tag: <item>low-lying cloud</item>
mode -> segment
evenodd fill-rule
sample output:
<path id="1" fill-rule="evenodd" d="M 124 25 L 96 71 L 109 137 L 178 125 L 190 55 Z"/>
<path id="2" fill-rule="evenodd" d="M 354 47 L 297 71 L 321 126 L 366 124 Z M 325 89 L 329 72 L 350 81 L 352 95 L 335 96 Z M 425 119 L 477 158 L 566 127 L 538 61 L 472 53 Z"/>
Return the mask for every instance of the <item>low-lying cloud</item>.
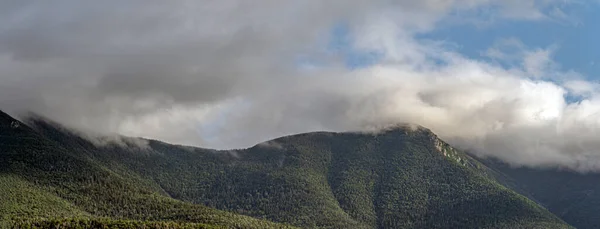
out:
<path id="1" fill-rule="evenodd" d="M 515 39 L 499 39 L 498 45 L 484 52 L 481 59 L 472 59 L 461 55 L 445 42 L 417 39 L 418 35 L 449 23 L 463 23 L 492 26 L 498 20 L 566 20 L 560 8 L 564 1 L 429 0 L 423 1 L 337 1 L 245 1 L 237 0 L 215 1 L 88 1 L 60 0 L 56 1 L 11 1 L 0 3 L 0 108 L 13 113 L 32 111 L 78 129 L 145 137 L 205 147 L 228 148 L 246 147 L 282 135 L 316 130 L 355 131 L 374 125 L 398 123 L 415 123 L 429 128 L 452 143 L 483 155 L 491 155 L 518 165 L 541 166 L 563 166 L 583 171 L 597 171 L 600 167 L 600 142 L 594 139 L 600 127 L 598 86 L 574 72 L 561 70 L 552 60 L 553 47 L 528 48 Z M 331 31 L 341 26 L 348 30 L 346 49 L 351 49 L 355 54 L 348 54 L 331 47 L 338 34 Z M 370 57 L 367 65 L 354 68 L 344 62 L 351 55 Z M 582 98 L 574 102 L 565 100 L 566 95 Z"/>

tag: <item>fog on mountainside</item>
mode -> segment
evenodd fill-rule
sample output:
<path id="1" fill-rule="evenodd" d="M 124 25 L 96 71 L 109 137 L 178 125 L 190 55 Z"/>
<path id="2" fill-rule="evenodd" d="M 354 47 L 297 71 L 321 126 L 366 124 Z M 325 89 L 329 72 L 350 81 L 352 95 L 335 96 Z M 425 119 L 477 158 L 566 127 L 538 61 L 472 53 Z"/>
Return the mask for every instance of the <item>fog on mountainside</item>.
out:
<path id="1" fill-rule="evenodd" d="M 163 140 L 168 142 L 220 149 L 249 147 L 254 143 L 285 135 L 313 131 L 360 131 L 375 126 L 403 123 L 413 123 L 428 127 L 456 146 L 484 155 L 497 157 L 512 164 L 542 167 L 566 167 L 584 172 L 598 170 L 600 161 L 596 136 L 599 129 L 597 85 L 583 74 L 564 66 L 554 59 L 565 45 L 555 44 L 553 40 L 533 45 L 527 42 L 532 38 L 501 30 L 514 24 L 544 28 L 568 28 L 586 25 L 575 16 L 584 8 L 594 9 L 595 3 L 584 1 L 423 0 L 279 1 L 140 1 L 90 1 L 60 0 L 51 2 L 41 1 L 3 1 L 0 5 L 0 108 L 15 115 L 31 111 L 83 132 L 112 133 Z M 472 39 L 446 40 L 450 35 L 471 34 L 461 30 L 474 28 Z M 486 42 L 481 34 L 505 34 Z M 519 29 L 533 33 L 546 31 Z M 458 34 L 443 35 L 449 30 Z"/>

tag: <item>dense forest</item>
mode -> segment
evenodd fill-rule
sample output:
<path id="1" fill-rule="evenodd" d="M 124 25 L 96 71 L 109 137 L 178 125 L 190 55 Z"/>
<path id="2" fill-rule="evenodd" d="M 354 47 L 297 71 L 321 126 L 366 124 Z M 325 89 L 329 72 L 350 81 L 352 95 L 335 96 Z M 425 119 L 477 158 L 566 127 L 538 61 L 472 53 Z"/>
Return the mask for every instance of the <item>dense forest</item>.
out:
<path id="1" fill-rule="evenodd" d="M 74 229 L 91 225 L 105 225 L 117 228 L 135 228 L 141 225 L 159 228 L 281 228 L 295 226 L 305 228 L 572 228 L 560 219 L 535 202 L 501 184 L 505 178 L 476 159 L 449 146 L 427 129 L 398 126 L 375 133 L 338 133 L 322 132 L 293 135 L 262 143 L 247 149 L 221 151 L 168 144 L 152 140 L 125 138 L 110 142 L 83 137 L 51 121 L 34 117 L 23 124 L 0 112 L 0 220 L 6 225 L 20 225 L 33 228 L 46 228 L 58 223 Z"/>
<path id="2" fill-rule="evenodd" d="M 2 114 L 0 120 L 0 219 L 2 226 L 18 225 L 16 227 L 39 227 L 44 228 L 57 222 L 71 228 L 82 228 L 79 226 L 97 223 L 123 228 L 140 223 L 152 225 L 179 225 L 183 228 L 223 227 L 230 228 L 283 228 L 287 226 L 215 209 L 171 198 L 149 180 L 144 180 L 134 173 L 125 175 L 117 166 L 113 170 L 72 145 L 64 145 L 49 139 L 27 126 Z M 132 220 L 125 223 L 120 220 Z M 115 221 L 106 220 L 107 217 Z"/>

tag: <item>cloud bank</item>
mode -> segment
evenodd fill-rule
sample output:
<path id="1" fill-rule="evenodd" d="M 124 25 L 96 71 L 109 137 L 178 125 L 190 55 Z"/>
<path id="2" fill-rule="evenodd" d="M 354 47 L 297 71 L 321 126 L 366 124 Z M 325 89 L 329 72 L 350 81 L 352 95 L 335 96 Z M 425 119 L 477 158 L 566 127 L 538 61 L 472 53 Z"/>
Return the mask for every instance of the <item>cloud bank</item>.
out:
<path id="1" fill-rule="evenodd" d="M 371 126 L 405 122 L 426 126 L 451 143 L 483 155 L 494 156 L 517 165 L 566 167 L 583 171 L 597 171 L 600 167 L 600 141 L 595 140 L 600 127 L 600 103 L 598 85 L 571 71 L 562 70 L 551 58 L 556 47 L 527 47 L 515 39 L 501 39 L 478 59 L 468 58 L 455 51 L 451 43 L 416 38 L 447 23 L 490 24 L 504 20 L 564 21 L 567 15 L 560 8 L 566 1 L 423 0 L 327 1 L 273 1 L 267 0 L 185 1 L 132 0 L 126 1 L 9 1 L 0 2 L 0 108 L 14 114 L 30 110 L 77 129 L 137 136 L 205 147 L 228 148 L 246 147 L 281 135 L 318 130 L 355 131 Z M 348 64 L 351 58 L 358 58 L 360 63 Z M 344 33 L 334 32 L 343 27 Z"/>

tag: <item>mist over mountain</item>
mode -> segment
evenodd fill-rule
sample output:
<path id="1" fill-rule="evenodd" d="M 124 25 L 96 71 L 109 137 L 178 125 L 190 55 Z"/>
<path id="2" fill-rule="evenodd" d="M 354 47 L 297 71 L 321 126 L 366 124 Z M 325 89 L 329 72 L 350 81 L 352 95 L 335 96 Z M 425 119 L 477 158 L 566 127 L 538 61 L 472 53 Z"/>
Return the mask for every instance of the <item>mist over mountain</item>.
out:
<path id="1" fill-rule="evenodd" d="M 363 131 L 370 127 L 398 123 L 413 123 L 426 126 L 454 145 L 484 155 L 497 157 L 512 164 L 537 167 L 567 167 L 580 171 L 598 171 L 600 160 L 596 138 L 600 125 L 597 121 L 600 107 L 597 82 L 560 61 L 560 51 L 572 43 L 560 44 L 562 36 L 550 41 L 499 29 L 537 24 L 542 30 L 516 29 L 534 34 L 548 30 L 560 35 L 570 33 L 553 29 L 578 28 L 592 30 L 576 18 L 584 9 L 596 7 L 596 1 L 522 1 L 474 0 L 318 1 L 186 1 L 91 1 L 59 0 L 51 3 L 43 1 L 3 1 L 0 6 L 0 109 L 15 115 L 32 111 L 84 132 L 111 133 L 157 139 L 175 143 L 222 149 L 242 148 L 280 136 L 315 131 Z M 458 34 L 474 34 L 472 39 L 447 40 Z M 594 66 L 594 60 L 577 61 L 588 67 Z M 572 42 L 584 46 L 582 51 L 593 50 L 588 43 Z M 497 34 L 490 42 L 482 34 Z M 528 40 L 544 40 L 532 45 Z M 456 34 L 443 33 L 456 30 Z"/>

